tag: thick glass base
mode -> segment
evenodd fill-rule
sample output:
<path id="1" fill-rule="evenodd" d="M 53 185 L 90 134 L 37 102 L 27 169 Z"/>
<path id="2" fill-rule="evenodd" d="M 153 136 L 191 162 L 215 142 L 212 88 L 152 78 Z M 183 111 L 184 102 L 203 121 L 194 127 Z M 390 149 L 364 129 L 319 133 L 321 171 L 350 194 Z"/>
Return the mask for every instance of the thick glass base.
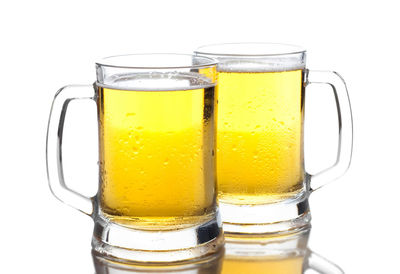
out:
<path id="1" fill-rule="evenodd" d="M 218 252 L 223 246 L 223 238 L 222 225 L 217 214 L 206 222 L 188 227 L 161 231 L 140 229 L 120 225 L 112 222 L 107 218 L 100 214 L 95 219 L 95 225 L 92 240 L 92 247 L 95 252 L 114 261 L 125 262 L 159 263 L 184 261 L 199 258 Z"/>
<path id="2" fill-rule="evenodd" d="M 309 227 L 311 220 L 311 216 L 308 201 L 308 195 L 305 193 L 301 193 L 293 198 L 273 203 L 254 205 L 249 205 L 231 204 L 220 201 L 219 206 L 222 218 L 224 231 L 226 237 L 258 237 L 270 234 L 289 234 L 303 229 Z"/>

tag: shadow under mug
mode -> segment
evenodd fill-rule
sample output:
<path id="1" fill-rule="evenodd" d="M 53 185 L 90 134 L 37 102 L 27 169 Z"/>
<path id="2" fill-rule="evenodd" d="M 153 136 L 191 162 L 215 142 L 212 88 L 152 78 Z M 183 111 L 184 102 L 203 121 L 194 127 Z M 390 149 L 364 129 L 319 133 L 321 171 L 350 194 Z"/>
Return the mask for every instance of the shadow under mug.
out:
<path id="1" fill-rule="evenodd" d="M 139 54 L 108 57 L 96 63 L 97 80 L 94 86 L 66 86 L 58 91 L 53 102 L 47 131 L 47 168 L 49 183 L 52 193 L 61 201 L 92 217 L 95 223 L 92 241 L 92 248 L 100 254 L 123 261 L 168 262 L 198 258 L 218 251 L 224 243 L 216 199 L 215 166 L 215 155 L 214 94 L 216 78 L 216 62 L 210 58 L 179 54 Z M 64 179 L 62 152 L 63 128 L 68 105 L 72 100 L 91 99 L 97 103 L 99 138 L 99 186 L 97 196 L 89 198 L 69 188 Z"/>
<path id="2" fill-rule="evenodd" d="M 198 56 L 212 57 L 218 60 L 217 71 L 218 116 L 217 123 L 217 177 L 219 205 L 224 226 L 224 232 L 227 236 L 278 233 L 286 233 L 307 227 L 311 221 L 308 199 L 311 192 L 342 175 L 349 167 L 352 151 L 352 119 L 351 108 L 345 83 L 337 73 L 326 71 L 311 71 L 306 68 L 306 51 L 301 47 L 283 44 L 263 43 L 233 43 L 209 45 L 198 48 L 194 53 Z M 336 162 L 330 167 L 317 174 L 311 175 L 304 170 L 303 143 L 304 105 L 307 85 L 318 83 L 329 85 L 333 90 L 337 108 L 339 127 L 339 144 Z"/>

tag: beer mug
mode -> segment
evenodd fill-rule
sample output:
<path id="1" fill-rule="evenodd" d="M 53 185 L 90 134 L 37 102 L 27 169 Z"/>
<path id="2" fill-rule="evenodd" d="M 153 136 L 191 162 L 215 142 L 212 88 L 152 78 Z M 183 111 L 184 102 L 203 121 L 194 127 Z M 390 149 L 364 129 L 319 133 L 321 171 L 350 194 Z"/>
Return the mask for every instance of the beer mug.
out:
<path id="1" fill-rule="evenodd" d="M 168 262 L 195 258 L 216 252 L 223 242 L 223 238 L 216 200 L 215 163 L 215 153 L 214 92 L 216 80 L 216 61 L 210 58 L 178 54 L 136 54 L 104 58 L 96 64 L 97 81 L 91 86 L 67 86 L 60 89 L 55 96 L 50 115 L 47 136 L 47 168 L 49 183 L 52 192 L 58 199 L 92 217 L 95 223 L 92 241 L 92 248 L 100 254 L 128 261 Z M 64 121 L 69 102 L 82 99 L 92 99 L 97 103 L 99 146 L 99 187 L 96 197 L 87 197 L 69 188 L 65 181 L 63 173 L 62 145 Z"/>
<path id="2" fill-rule="evenodd" d="M 311 71 L 305 68 L 306 51 L 300 47 L 282 44 L 262 43 L 233 43 L 211 45 L 200 47 L 194 52 L 198 56 L 212 57 L 218 60 L 217 73 L 218 114 L 217 125 L 217 179 L 219 204 L 225 233 L 232 236 L 237 235 L 279 233 L 301 229 L 309 224 L 311 218 L 308 201 L 310 193 L 343 174 L 349 166 L 352 152 L 352 117 L 350 104 L 345 83 L 337 73 L 326 71 Z M 304 170 L 303 151 L 303 134 L 305 87 L 313 83 L 322 83 L 332 87 L 335 97 L 339 123 L 339 145 L 336 163 L 318 174 L 311 175 Z"/>

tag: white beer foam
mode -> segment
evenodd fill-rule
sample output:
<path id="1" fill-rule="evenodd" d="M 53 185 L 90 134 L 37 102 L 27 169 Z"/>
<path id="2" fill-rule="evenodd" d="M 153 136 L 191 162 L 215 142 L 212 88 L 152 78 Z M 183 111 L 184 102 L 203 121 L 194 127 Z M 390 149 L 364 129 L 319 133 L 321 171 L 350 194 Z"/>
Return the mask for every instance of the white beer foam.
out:
<path id="1" fill-rule="evenodd" d="M 101 87 L 113 89 L 123 90 L 146 91 L 170 91 L 187 90 L 202 89 L 214 86 L 216 85 L 210 79 L 203 75 L 198 73 L 190 72 L 183 73 L 179 72 L 166 73 L 156 72 L 146 72 L 144 73 L 136 73 L 132 74 L 128 73 L 124 74 L 116 74 L 106 78 L 101 83 L 97 82 L 96 85 Z"/>
<path id="2" fill-rule="evenodd" d="M 218 71 L 223 72 L 277 72 L 299 70 L 305 68 L 305 61 L 297 59 L 290 61 L 286 58 L 279 60 L 280 59 L 261 61 L 263 60 L 250 60 L 246 59 L 228 60 L 223 60 L 219 59 L 219 62 L 217 67 Z"/>

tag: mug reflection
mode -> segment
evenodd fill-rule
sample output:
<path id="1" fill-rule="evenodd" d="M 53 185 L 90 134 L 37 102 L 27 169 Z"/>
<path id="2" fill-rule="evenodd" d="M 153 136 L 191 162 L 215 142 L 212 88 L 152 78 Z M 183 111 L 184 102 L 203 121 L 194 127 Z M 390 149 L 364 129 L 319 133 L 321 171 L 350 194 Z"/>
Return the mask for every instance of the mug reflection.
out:
<path id="1" fill-rule="evenodd" d="M 308 247 L 308 242 L 310 229 L 288 235 L 280 236 L 245 238 L 226 238 L 225 249 L 218 253 L 200 260 L 176 264 L 139 265 L 133 264 L 120 263 L 110 258 L 107 258 L 98 253 L 92 251 L 93 258 L 95 269 L 97 274 L 151 273 L 164 273 L 197 274 L 203 273 L 212 274 L 285 274 L 322 273 L 330 274 L 345 273 L 338 266 L 312 251 Z"/>
<path id="2" fill-rule="evenodd" d="M 241 274 L 245 273 L 260 274 L 291 274 L 314 273 L 324 273 L 329 274 L 344 273 L 338 266 L 313 252 L 308 247 L 308 242 L 310 234 L 310 229 L 287 235 L 265 237 L 241 238 L 226 238 L 225 253 L 222 270 L 221 274 Z"/>
<path id="3" fill-rule="evenodd" d="M 153 264 L 130 264 L 117 262 L 111 258 L 108 258 L 92 250 L 92 256 L 96 273 L 97 274 L 104 274 L 149 273 L 167 273 L 190 274 L 208 274 L 221 273 L 222 262 L 224 254 L 224 250 L 222 248 L 219 252 L 200 259 L 177 263 Z"/>

